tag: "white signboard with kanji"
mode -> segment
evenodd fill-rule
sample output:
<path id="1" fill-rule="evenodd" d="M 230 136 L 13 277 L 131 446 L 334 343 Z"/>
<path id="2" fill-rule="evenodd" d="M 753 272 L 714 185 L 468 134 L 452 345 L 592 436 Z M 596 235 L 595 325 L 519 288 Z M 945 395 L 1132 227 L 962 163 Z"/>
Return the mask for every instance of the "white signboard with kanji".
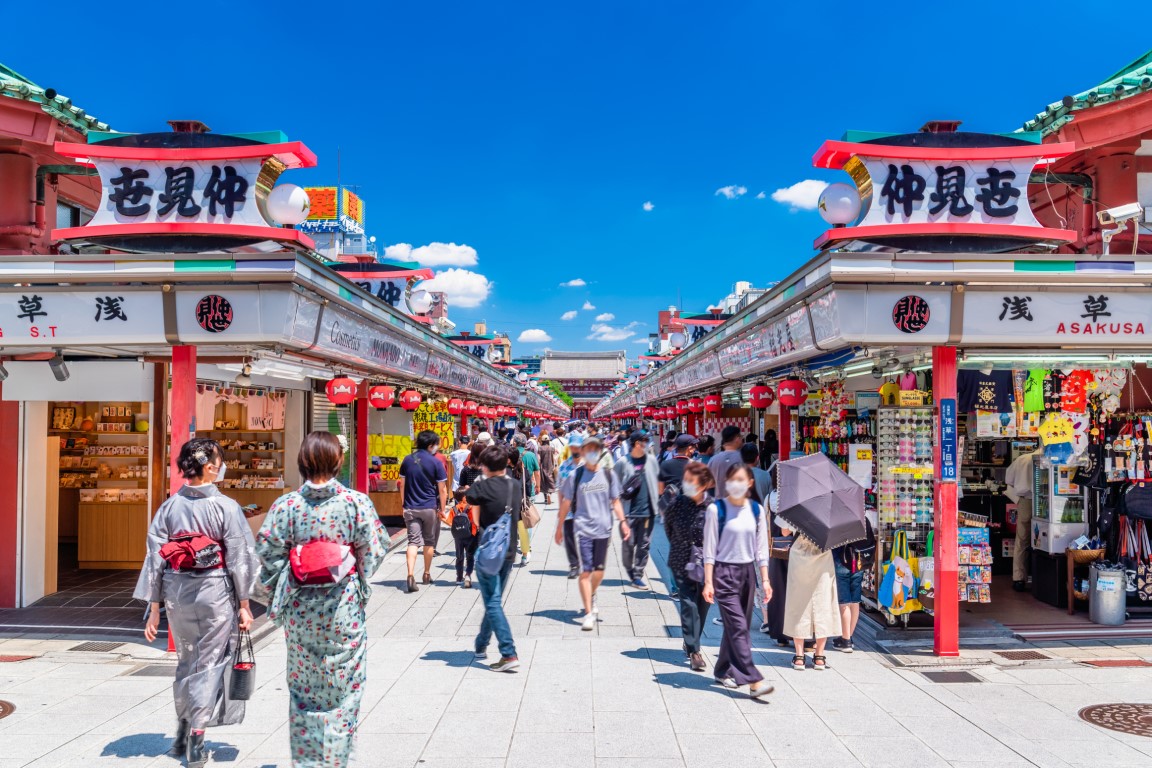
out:
<path id="1" fill-rule="evenodd" d="M 962 343 L 995 345 L 1088 346 L 1105 347 L 1132 344 L 1146 346 L 1152 339 L 1152 305 L 1146 293 L 1127 292 L 1099 287 L 1072 288 L 1056 291 L 1020 286 L 1009 286 L 996 290 L 969 290 L 964 295 L 964 318 Z"/>
<path id="2" fill-rule="evenodd" d="M 242 159 L 176 162 L 112 159 L 94 159 L 102 184 L 101 202 L 89 226 L 167 222 L 196 223 L 221 223 L 269 227 L 256 202 L 256 183 L 264 161 L 257 159 Z"/>

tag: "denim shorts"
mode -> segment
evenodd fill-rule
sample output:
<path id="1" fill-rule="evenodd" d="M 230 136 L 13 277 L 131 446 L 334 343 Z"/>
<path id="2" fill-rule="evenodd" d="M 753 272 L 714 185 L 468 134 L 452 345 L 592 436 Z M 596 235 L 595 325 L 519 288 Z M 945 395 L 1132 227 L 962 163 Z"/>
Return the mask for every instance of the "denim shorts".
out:
<path id="1" fill-rule="evenodd" d="M 852 573 L 847 567 L 837 564 L 835 569 L 836 575 L 838 598 L 838 603 L 842 605 L 862 602 L 862 591 L 863 569 Z"/>
<path id="2" fill-rule="evenodd" d="M 604 571 L 606 566 L 607 554 L 611 538 L 596 539 L 583 536 L 577 536 L 581 570 L 585 573 L 590 573 L 594 571 Z"/>

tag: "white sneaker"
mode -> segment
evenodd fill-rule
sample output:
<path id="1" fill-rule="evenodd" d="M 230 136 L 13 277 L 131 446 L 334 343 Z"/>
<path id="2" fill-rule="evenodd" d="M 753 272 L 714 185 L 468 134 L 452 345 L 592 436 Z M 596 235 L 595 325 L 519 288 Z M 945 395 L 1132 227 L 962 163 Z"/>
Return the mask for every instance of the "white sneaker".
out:
<path id="1" fill-rule="evenodd" d="M 592 600 L 592 615 L 599 615 L 598 598 L 594 593 Z"/>
<path id="2" fill-rule="evenodd" d="M 585 614 L 581 624 L 581 629 L 584 631 L 591 631 L 595 629 L 596 625 L 596 616 L 594 613 Z"/>
<path id="3" fill-rule="evenodd" d="M 530 561 L 530 554 L 524 554 L 521 559 L 520 565 L 523 566 L 527 565 Z"/>

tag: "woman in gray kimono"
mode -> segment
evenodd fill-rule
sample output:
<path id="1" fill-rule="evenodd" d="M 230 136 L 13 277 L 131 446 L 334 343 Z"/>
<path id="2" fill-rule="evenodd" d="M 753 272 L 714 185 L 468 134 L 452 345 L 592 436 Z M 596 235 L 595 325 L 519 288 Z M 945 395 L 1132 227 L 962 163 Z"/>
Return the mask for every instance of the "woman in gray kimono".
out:
<path id="1" fill-rule="evenodd" d="M 298 466 L 305 483 L 297 490 L 280 497 L 271 508 L 257 537 L 257 549 L 263 564 L 260 578 L 272 595 L 269 617 L 285 631 L 287 650 L 286 676 L 290 694 L 290 740 L 293 765 L 297 768 L 343 768 L 348 765 L 358 720 L 366 673 L 367 632 L 365 611 L 371 591 L 369 582 L 387 552 L 379 533 L 379 518 L 367 495 L 348 489 L 335 479 L 345 455 L 336 435 L 314 431 L 305 438 L 298 455 Z M 297 549 L 302 564 L 309 545 L 318 541 L 348 547 L 340 567 L 330 566 L 330 579 L 322 583 L 299 583 L 294 573 L 289 554 Z"/>
<path id="2" fill-rule="evenodd" d="M 189 768 L 200 768 L 205 764 L 204 729 L 209 726 L 228 725 L 243 722 L 245 703 L 228 699 L 228 686 L 240 630 L 247 630 L 254 620 L 248 606 L 258 567 L 252 534 L 238 503 L 220 493 L 215 483 L 224 477 L 226 469 L 220 447 L 213 439 L 196 438 L 184 443 L 176 464 L 187 483 L 160 506 L 149 528 L 148 553 L 133 596 L 151 604 L 144 635 L 150 643 L 156 639 L 163 602 L 178 657 L 173 693 L 178 720 L 177 734 L 169 754 L 186 760 Z M 159 551 L 174 538 L 187 533 L 200 533 L 220 546 L 213 567 L 174 570 Z"/>

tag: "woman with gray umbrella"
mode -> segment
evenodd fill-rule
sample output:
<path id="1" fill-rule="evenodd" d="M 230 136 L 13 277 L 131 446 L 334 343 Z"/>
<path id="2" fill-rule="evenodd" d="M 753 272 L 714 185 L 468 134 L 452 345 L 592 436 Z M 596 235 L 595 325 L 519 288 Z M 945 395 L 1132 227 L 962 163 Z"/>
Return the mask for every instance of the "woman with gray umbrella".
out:
<path id="1" fill-rule="evenodd" d="M 842 630 L 838 599 L 833 549 L 865 538 L 863 488 L 821 453 L 777 463 L 779 484 L 777 523 L 786 535 L 794 531 L 797 535 L 790 549 L 783 631 L 792 637 L 795 649 L 792 665 L 797 671 L 806 669 L 804 638 L 815 638 L 813 665 L 816 670 L 826 670 L 828 666 L 824 651 L 828 637 L 838 637 Z"/>

